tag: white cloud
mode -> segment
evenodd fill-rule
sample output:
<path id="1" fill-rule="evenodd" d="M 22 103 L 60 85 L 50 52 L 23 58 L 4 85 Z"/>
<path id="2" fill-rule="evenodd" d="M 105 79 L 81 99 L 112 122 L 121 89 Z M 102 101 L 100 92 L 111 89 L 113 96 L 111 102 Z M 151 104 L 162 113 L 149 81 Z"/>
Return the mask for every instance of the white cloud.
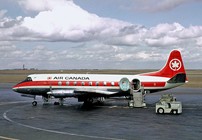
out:
<path id="1" fill-rule="evenodd" d="M 138 61 L 145 62 L 140 65 L 144 68 L 146 62 L 165 60 L 164 54 L 168 55 L 169 51 L 176 48 L 181 48 L 183 52 L 190 57 L 184 57 L 188 60 L 201 61 L 201 51 L 197 50 L 202 47 L 202 26 L 195 26 L 185 27 L 179 23 L 167 24 L 169 23 L 162 23 L 150 28 L 147 28 L 141 25 L 137 25 L 115 19 L 100 17 L 97 15 L 90 13 L 78 6 L 72 1 L 58 0 L 60 1 L 49 0 L 44 0 L 39 2 L 40 4 L 34 2 L 30 0 L 21 0 L 20 5 L 29 10 L 37 11 L 39 13 L 34 17 L 17 17 L 13 19 L 5 16 L 5 11 L 0 13 L 3 16 L 0 20 L 0 55 L 2 56 L 0 59 L 0 68 L 6 67 L 15 68 L 25 64 L 29 66 L 41 69 L 48 68 L 54 69 L 61 68 L 129 68 L 136 68 Z M 54 49 L 45 44 L 52 41 L 59 42 L 68 42 L 81 43 L 81 46 L 77 47 L 70 47 L 67 45 L 62 47 L 62 51 L 58 50 L 56 47 L 60 48 L 60 46 L 56 44 Z M 27 50 L 24 50 L 15 45 L 15 41 L 26 42 L 39 42 L 44 42 Z M 188 51 L 193 52 L 191 53 L 198 52 L 195 55 L 189 54 Z M 166 48 L 166 50 L 160 49 L 162 48 Z M 150 68 L 149 64 L 146 68 Z M 151 65 L 151 68 L 156 68 Z"/>
<path id="2" fill-rule="evenodd" d="M 130 1 L 134 4 L 129 5 L 132 6 L 130 7 L 136 10 L 144 11 L 149 12 L 160 12 L 164 11 L 171 10 L 179 6 L 184 4 L 188 4 L 192 2 L 201 2 L 202 0 L 143 0 L 145 1 L 141 0 L 136 0 L 134 1 Z"/>
<path id="3" fill-rule="evenodd" d="M 191 26 L 187 28 L 183 27 L 181 24 L 177 23 L 170 24 L 166 23 L 162 23 L 150 28 L 149 29 L 145 27 L 140 25 L 136 25 L 126 22 L 114 19 L 100 17 L 94 14 L 88 12 L 76 5 L 75 5 L 73 1 L 67 1 L 63 0 L 55 1 L 50 0 L 50 1 L 43 0 L 43 6 L 48 5 L 49 10 L 44 9 L 38 13 L 35 17 L 17 17 L 16 19 L 4 18 L 0 23 L 1 27 L 9 29 L 1 30 L 0 36 L 3 38 L 0 39 L 8 40 L 43 41 L 66 41 L 75 42 L 96 41 L 111 45 L 136 46 L 136 47 L 147 46 L 157 47 L 162 46 L 179 46 L 182 42 L 182 44 L 194 38 L 196 39 L 202 36 L 202 26 Z M 28 0 L 23 0 L 19 2 L 26 5 L 27 7 L 32 6 L 37 9 L 37 5 L 32 4 L 32 1 Z M 53 5 L 53 3 L 57 6 L 51 7 L 49 5 Z"/>
<path id="4" fill-rule="evenodd" d="M 102 18 L 97 16 L 97 15 L 89 13 L 73 3 L 72 1 L 63 1 L 59 1 L 57 5 L 50 10 L 39 12 L 40 13 L 33 18 L 29 17 L 25 17 L 23 22 L 22 23 L 21 27 L 25 28 L 30 32 L 34 34 L 38 34 L 40 37 L 50 41 L 60 41 L 64 40 L 69 41 L 83 41 L 91 39 L 97 39 L 97 37 L 103 37 L 110 35 L 114 35 L 118 34 L 120 29 L 126 26 L 130 25 L 130 24 L 122 21 L 114 20 L 116 19 Z"/>
<path id="5" fill-rule="evenodd" d="M 201 37 L 202 35 L 202 26 L 191 26 L 187 28 L 184 27 L 178 23 L 168 24 L 169 23 L 166 23 L 162 24 L 158 24 L 157 26 L 149 28 L 150 29 L 144 28 L 138 28 L 127 34 L 127 33 L 123 35 L 120 33 L 120 34 L 116 36 L 112 36 L 107 42 L 109 44 L 121 45 L 132 46 L 140 47 L 143 46 L 162 47 L 168 46 L 170 47 L 174 46 L 175 47 L 185 47 L 181 45 L 183 45 L 189 43 L 187 42 L 192 43 L 193 47 L 195 44 L 194 40 Z"/>
<path id="6" fill-rule="evenodd" d="M 57 56 L 55 55 L 53 50 L 50 50 L 46 47 L 41 45 L 37 46 L 32 49 L 27 50 L 21 49 L 18 47 L 17 47 L 10 42 L 4 41 L 0 41 L 0 57 L 1 55 L 0 62 L 0 69 L 13 68 L 22 68 L 23 64 L 25 64 L 30 68 L 45 68 L 50 66 L 48 65 L 52 66 L 51 64 L 54 64 L 53 57 Z M 52 68 L 53 69 L 55 67 L 52 67 Z"/>
<path id="7" fill-rule="evenodd" d="M 16 26 L 14 25 L 19 25 L 21 21 L 22 17 L 18 17 L 15 19 L 13 19 L 6 17 L 0 20 L 0 28 L 8 28 Z"/>
<path id="8" fill-rule="evenodd" d="M 183 39 L 187 39 L 201 37 L 202 35 L 202 26 L 191 26 L 188 28 L 186 28 L 178 32 L 177 33 L 178 37 Z"/>
<path id="9" fill-rule="evenodd" d="M 5 10 L 0 10 L 0 19 L 4 17 L 7 12 L 7 10 L 3 9 Z"/>
<path id="10" fill-rule="evenodd" d="M 150 39 L 145 39 L 145 42 L 150 46 L 158 46 L 156 47 L 161 46 L 161 47 L 166 46 L 179 45 L 180 44 L 180 40 L 178 40 L 178 39 L 174 37 L 165 36 L 157 39 L 153 39 L 149 38 Z"/>
<path id="11" fill-rule="evenodd" d="M 151 37 L 149 38 L 154 38 L 158 39 L 156 38 L 161 38 L 162 36 L 169 35 L 173 35 L 177 33 L 178 32 L 180 32 L 185 29 L 183 26 L 178 23 L 169 24 L 167 23 L 161 23 L 154 27 L 151 27 L 147 33 L 147 36 Z"/>
<path id="12" fill-rule="evenodd" d="M 196 39 L 196 44 L 198 47 L 202 47 L 202 37 L 200 37 Z"/>
<path id="13" fill-rule="evenodd" d="M 19 5 L 23 8 L 29 11 L 40 11 L 38 12 L 43 11 L 52 10 L 53 8 L 59 6 L 57 5 L 62 5 L 66 3 L 67 0 L 33 0 L 35 1 L 31 0 L 18 0 Z"/>
<path id="14" fill-rule="evenodd" d="M 19 51 L 18 51 L 16 46 L 11 43 L 7 41 L 0 41 L 0 66 L 1 70 L 3 68 L 14 68 L 11 66 L 15 63 L 19 63 L 18 59 L 20 55 L 21 57 L 22 55 L 23 54 Z"/>
<path id="15" fill-rule="evenodd" d="M 153 6 L 149 8 L 149 5 L 148 5 L 144 8 L 149 11 L 149 10 L 151 11 L 155 11 L 153 12 L 158 11 L 162 11 L 169 10 L 178 6 L 182 4 L 187 2 L 188 1 L 190 0 L 163 0 L 161 1 L 152 1 L 156 3 L 152 5 Z"/>

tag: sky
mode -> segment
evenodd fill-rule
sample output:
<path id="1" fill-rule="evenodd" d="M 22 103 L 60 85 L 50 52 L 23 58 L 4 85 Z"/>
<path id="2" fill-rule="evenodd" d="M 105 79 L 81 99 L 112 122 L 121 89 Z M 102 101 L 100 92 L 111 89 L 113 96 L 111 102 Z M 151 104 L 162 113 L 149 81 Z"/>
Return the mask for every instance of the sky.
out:
<path id="1" fill-rule="evenodd" d="M 159 69 L 163 67 L 171 50 L 176 49 L 181 51 L 185 67 L 188 69 L 202 69 L 202 0 L 117 0 L 0 0 L 0 69 L 21 69 L 24 64 L 26 68 L 45 69 Z"/>

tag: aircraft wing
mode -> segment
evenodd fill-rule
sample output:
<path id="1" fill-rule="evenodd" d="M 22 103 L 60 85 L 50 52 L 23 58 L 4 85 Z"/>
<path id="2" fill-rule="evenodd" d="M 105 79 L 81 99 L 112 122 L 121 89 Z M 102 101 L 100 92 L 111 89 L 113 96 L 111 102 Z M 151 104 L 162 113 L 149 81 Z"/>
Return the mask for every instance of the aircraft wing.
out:
<path id="1" fill-rule="evenodd" d="M 59 89 L 55 90 L 52 90 L 46 93 L 48 94 L 55 97 L 72 97 L 86 95 L 104 96 L 116 94 L 117 92 L 108 91 L 106 90 L 90 89 L 70 89 L 72 90 L 68 89 Z"/>
<path id="2" fill-rule="evenodd" d="M 78 93 L 85 93 L 83 94 L 87 93 L 85 94 L 91 93 L 105 95 L 110 95 L 115 94 L 118 92 L 114 92 L 105 90 L 91 89 L 77 89 L 73 92 Z"/>

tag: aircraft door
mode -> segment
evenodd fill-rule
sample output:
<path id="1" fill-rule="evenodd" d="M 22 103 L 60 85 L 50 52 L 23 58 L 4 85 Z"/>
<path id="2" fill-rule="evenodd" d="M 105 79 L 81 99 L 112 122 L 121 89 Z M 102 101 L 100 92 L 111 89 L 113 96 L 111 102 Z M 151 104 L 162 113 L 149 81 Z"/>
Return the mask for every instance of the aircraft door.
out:
<path id="1" fill-rule="evenodd" d="M 133 79 L 131 85 L 133 89 L 134 90 L 138 91 L 141 87 L 141 83 L 139 79 Z"/>

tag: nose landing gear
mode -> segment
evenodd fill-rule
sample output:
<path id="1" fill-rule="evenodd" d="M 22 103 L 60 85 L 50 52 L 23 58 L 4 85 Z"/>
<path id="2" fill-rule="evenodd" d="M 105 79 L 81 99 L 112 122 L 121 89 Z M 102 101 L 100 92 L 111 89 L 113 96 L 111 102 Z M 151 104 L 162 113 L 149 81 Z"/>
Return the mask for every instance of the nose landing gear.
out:
<path id="1" fill-rule="evenodd" d="M 33 101 L 32 104 L 32 106 L 37 106 L 37 101 Z"/>
<path id="2" fill-rule="evenodd" d="M 32 106 L 37 106 L 36 96 L 33 96 L 34 100 L 32 103 Z"/>

